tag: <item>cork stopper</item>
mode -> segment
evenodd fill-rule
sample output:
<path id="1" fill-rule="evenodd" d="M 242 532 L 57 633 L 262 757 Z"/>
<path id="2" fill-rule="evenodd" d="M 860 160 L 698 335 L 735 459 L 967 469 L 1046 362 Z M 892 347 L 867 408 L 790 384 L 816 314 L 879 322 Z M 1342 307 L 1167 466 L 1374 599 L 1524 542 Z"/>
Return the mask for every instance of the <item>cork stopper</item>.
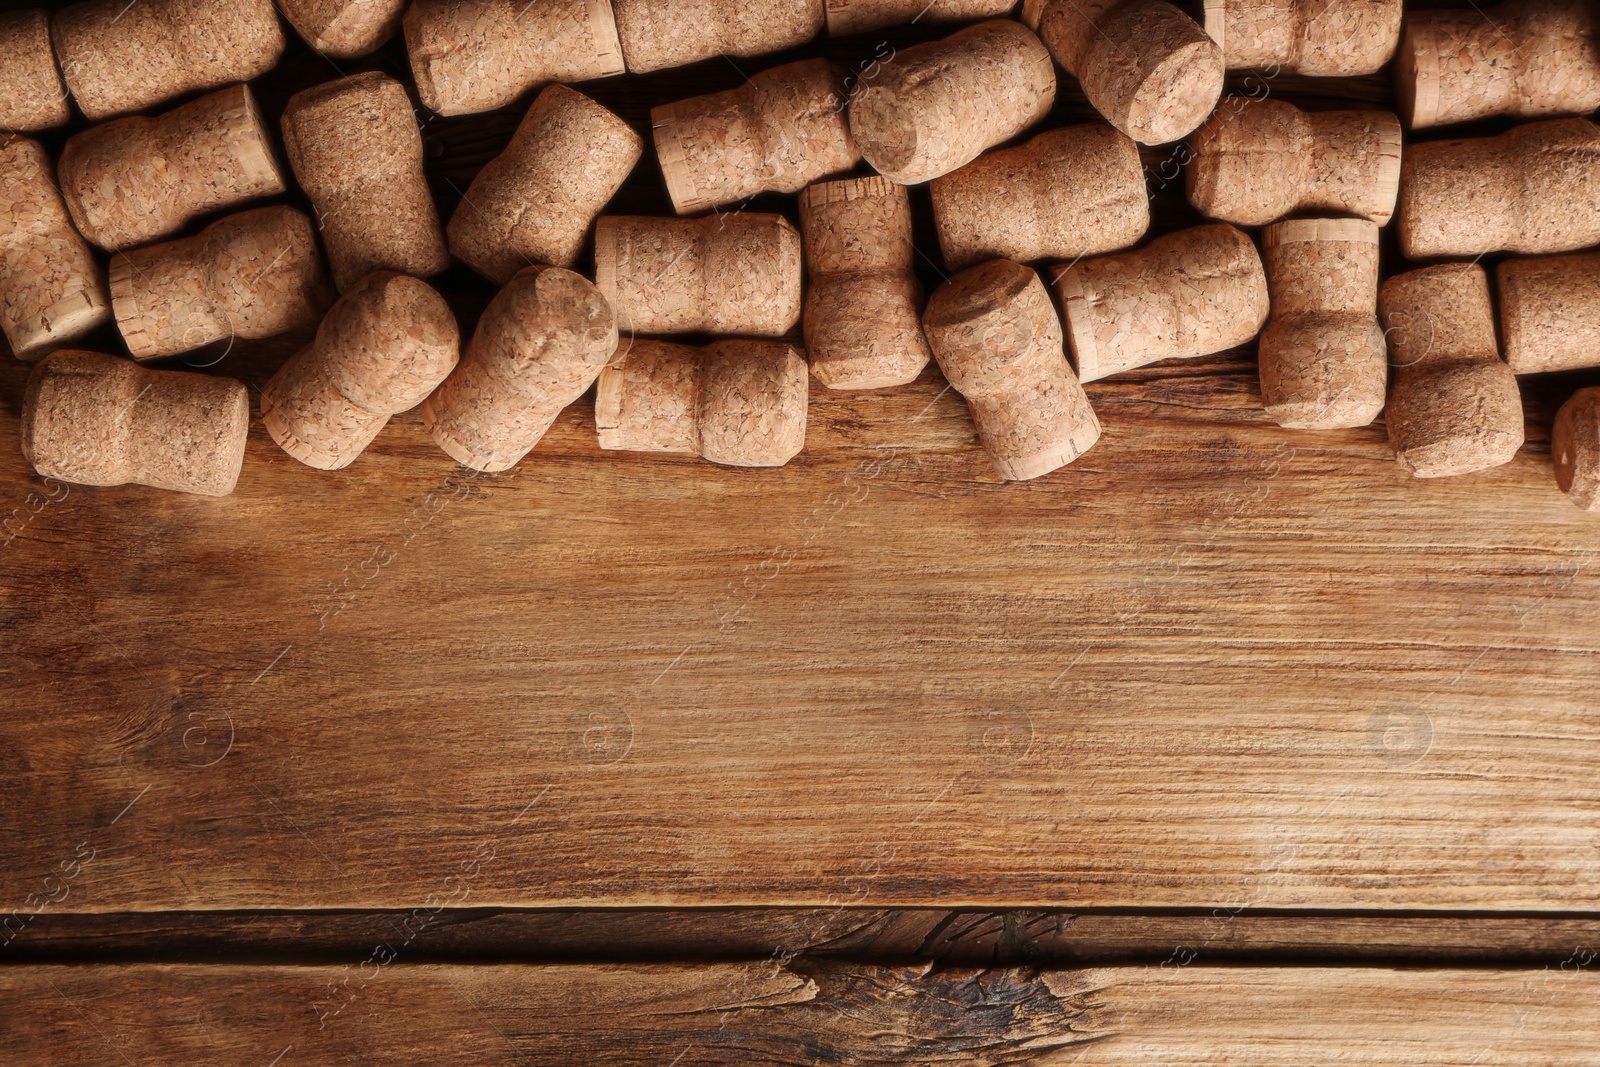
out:
<path id="1" fill-rule="evenodd" d="M 63 125 L 71 119 L 67 95 L 57 67 L 49 32 L 49 13 L 42 8 L 0 12 L 0 85 L 6 88 L 0 96 L 0 130 L 32 132 Z"/>
<path id="2" fill-rule="evenodd" d="M 1268 317 L 1268 288 L 1262 262 L 1250 238 L 1229 224 L 1209 224 L 1168 234 L 1137 250 L 1076 262 L 1055 271 L 1053 283 L 1064 313 L 1071 352 L 1079 380 L 1087 382 L 1170 358 L 1188 358 L 1224 351 L 1254 338 Z"/>
<path id="3" fill-rule="evenodd" d="M 215 222 L 193 237 L 118 253 L 111 258 L 109 282 L 114 313 L 128 349 L 136 360 L 149 360 L 180 354 L 219 340 L 264 338 L 315 324 L 331 300 L 309 217 L 287 205 L 252 209 Z"/>
<path id="4" fill-rule="evenodd" d="M 1214 109 L 1224 84 L 1225 70 L 1222 49 L 1188 14 L 1165 0 L 1024 0 L 1023 20 L 1037 31 L 1057 61 L 1078 79 L 1089 102 L 1115 127 L 1142 144 L 1162 144 L 1180 139 L 1200 125 Z"/>
<path id="5" fill-rule="evenodd" d="M 1389 277 L 1380 288 L 1379 309 L 1395 373 L 1386 418 L 1391 445 L 1401 466 L 1417 477 L 1453 476 L 1488 469 L 1510 461 L 1524 440 L 1521 399 L 1514 374 L 1499 358 L 1486 272 L 1477 263 L 1448 263 Z"/>
<path id="6" fill-rule="evenodd" d="M 1070 463 L 1094 445 L 1102 432 L 1099 422 L 1065 357 L 1061 327 L 1046 290 L 1035 271 L 1014 262 L 997 259 L 958 273 L 933 292 L 924 315 L 924 326 L 931 349 L 950 384 L 966 398 L 982 443 L 1002 479 L 1030 480 Z"/>
<path id="7" fill-rule="evenodd" d="M 1600 388 L 1591 387 L 1577 391 L 1558 411 L 1552 431 L 1552 455 L 1557 485 L 1580 508 L 1592 512 L 1600 511 Z"/>
<path id="8" fill-rule="evenodd" d="M 1497 266 L 1496 276 L 1505 360 L 1515 374 L 1523 374 L 1583 369 L 1600 366 L 1600 252 L 1546 257 L 1505 259 Z"/>
<path id="9" fill-rule="evenodd" d="M 477 113 L 506 106 L 529 90 L 551 82 L 576 82 L 624 73 L 624 64 L 611 2 L 601 0 L 414 0 L 403 19 L 404 35 L 418 93 L 424 106 L 447 116 Z"/>
<path id="10" fill-rule="evenodd" d="M 294 458 L 316 469 L 331 470 L 346 467 L 360 454 L 393 415 L 419 405 L 458 364 L 459 334 L 455 318 L 443 298 L 422 280 L 382 270 L 366 276 L 335 303 L 321 323 L 313 343 L 286 362 L 261 391 L 260 409 L 263 423 L 275 441 Z"/>
<path id="11" fill-rule="evenodd" d="M 1227 69 L 1253 69 L 1292 72 L 1313 76 L 1345 77 L 1375 74 L 1395 53 L 1401 34 L 1403 0 L 1204 0 L 1205 31 L 1222 47 Z"/>
<path id="12" fill-rule="evenodd" d="M 86 243 L 73 227 L 55 182 L 51 160 L 40 142 L 22 136 L 0 134 L 0 326 L 15 356 L 33 360 L 96 329 L 110 318 L 111 310 L 104 273 Z"/>
<path id="13" fill-rule="evenodd" d="M 1532 254 L 1571 251 L 1600 243 L 1600 162 L 1600 128 L 1587 119 L 1567 118 L 1525 124 L 1493 137 L 1433 141 L 1408 146 L 1403 164 L 1397 223 L 1402 254 L 1411 259 L 1448 256 L 1475 256 L 1499 250 Z"/>
<path id="14" fill-rule="evenodd" d="M 457 367 L 420 408 L 423 421 L 436 443 L 450 456 L 468 467 L 488 472 L 507 470 L 524 457 L 538 442 L 562 410 L 587 390 L 616 350 L 618 335 L 615 318 L 605 298 L 586 278 L 562 268 L 535 266 L 522 270 L 490 301 Z"/>
<path id="15" fill-rule="evenodd" d="M 912 382 L 932 358 L 919 321 L 924 294 L 913 270 L 912 215 L 906 188 L 879 176 L 820 183 L 805 190 L 799 198 L 801 231 L 810 281 L 805 300 L 803 330 L 813 375 L 827 387 L 837 389 L 880 389 Z"/>
<path id="16" fill-rule="evenodd" d="M 38 474 L 71 483 L 108 486 L 135 483 L 157 488 L 215 496 L 231 494 L 241 469 L 250 419 L 247 388 L 236 380 L 196 373 L 145 368 L 119 357 L 69 348 L 52 354 L 35 366 L 27 385 L 21 421 L 22 452 Z"/>
<path id="17" fill-rule="evenodd" d="M 661 0 L 612 0 L 617 28 L 628 71 L 642 73 L 680 66 L 716 56 L 753 57 L 805 44 L 822 30 L 824 23 L 823 0 L 698 0 L 685 4 Z"/>
<path id="18" fill-rule="evenodd" d="M 1131 246 L 1143 236 L 1150 223 L 1149 200 L 1137 146 L 1133 140 L 1104 123 L 1092 123 L 1048 131 L 1021 145 L 991 152 L 930 184 L 939 241 L 947 264 L 956 270 L 996 257 L 1025 261 L 1099 254 Z"/>
<path id="19" fill-rule="evenodd" d="M 861 160 L 844 114 L 846 96 L 844 71 L 828 60 L 816 58 L 772 68 L 756 74 L 740 87 L 656 107 L 651 112 L 654 141 L 668 192 L 678 214 L 689 214 L 740 201 L 763 192 L 795 193 L 814 180 L 851 169 Z"/>
<path id="20" fill-rule="evenodd" d="M 1262 232 L 1262 249 L 1271 300 L 1271 317 L 1258 342 L 1260 382 L 1266 411 L 1281 427 L 1297 429 L 1337 429 L 1368 426 L 1383 408 L 1387 383 L 1386 347 L 1376 310 L 1379 274 L 1378 226 L 1367 219 L 1298 219 L 1272 224 Z"/>
<path id="21" fill-rule="evenodd" d="M 84 115 L 92 121 L 153 106 L 182 95 L 254 78 L 274 68 L 286 44 L 272 0 L 88 0 L 56 11 L 50 29 L 61 73 Z"/>
<path id="22" fill-rule="evenodd" d="M 353 59 L 370 54 L 390 39 L 399 28 L 407 0 L 278 0 L 284 15 L 299 34 L 314 50 L 333 59 Z"/>
<path id="23" fill-rule="evenodd" d="M 539 262 L 568 268 L 577 260 L 591 223 L 623 184 L 642 154 L 643 140 L 619 117 L 584 95 L 561 85 L 550 85 L 539 94 L 503 152 L 484 167 L 469 186 L 447 229 L 450 252 L 485 276 L 502 285 L 524 267 Z"/>
<path id="24" fill-rule="evenodd" d="M 1408 13 L 1394 69 L 1396 95 L 1401 116 L 1412 130 L 1494 116 L 1526 118 L 1566 114 L 1589 114 L 1600 106 L 1600 17 L 1590 0 L 1514 0 L 1486 9 L 1476 5 L 1456 10 L 1414 10 Z"/>
<path id="25" fill-rule="evenodd" d="M 390 270 L 424 278 L 443 271 L 450 263 L 444 235 L 423 171 L 423 143 L 405 87 L 381 72 L 369 72 L 322 84 L 291 97 L 282 119 L 285 148 L 294 173 L 317 212 L 335 285 L 342 291 L 374 270 Z"/>
<path id="26" fill-rule="evenodd" d="M 801 241 L 793 225 L 780 215 L 742 212 L 687 219 L 623 216 L 601 217 L 595 227 L 596 284 L 614 309 L 619 330 L 629 333 L 662 334 L 691 332 L 780 336 L 796 325 L 801 313 Z"/>
<path id="27" fill-rule="evenodd" d="M 1049 52 L 1031 31 L 1015 21 L 995 19 L 962 29 L 949 37 L 900 50 L 877 66 L 876 78 L 858 80 L 848 106 L 850 130 L 866 161 L 891 180 L 908 185 L 929 181 L 969 163 L 988 148 L 1008 140 L 1045 116 L 1054 102 L 1057 79 Z"/>
<path id="28" fill-rule="evenodd" d="M 743 467 L 781 466 L 803 450 L 809 396 L 805 356 L 793 345 L 772 341 L 726 339 L 701 348 L 638 339 L 600 373 L 596 394 L 596 420 L 601 448 L 611 450 L 694 453 L 712 462 Z"/>
<path id="29" fill-rule="evenodd" d="M 843 37 L 889 27 L 914 23 L 918 24 L 939 25 L 969 22 L 1008 15 L 1016 5 L 1016 0 L 826 0 L 826 20 L 829 36 Z"/>

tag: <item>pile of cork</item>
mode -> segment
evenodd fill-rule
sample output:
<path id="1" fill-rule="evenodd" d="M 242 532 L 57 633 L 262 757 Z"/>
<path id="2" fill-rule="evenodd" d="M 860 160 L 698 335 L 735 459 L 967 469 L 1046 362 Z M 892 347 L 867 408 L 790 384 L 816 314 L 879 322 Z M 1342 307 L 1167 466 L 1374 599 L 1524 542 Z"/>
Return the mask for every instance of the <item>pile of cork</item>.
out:
<path id="1" fill-rule="evenodd" d="M 403 31 L 415 90 L 380 72 L 338 77 L 289 100 L 276 144 L 247 83 L 275 66 L 286 43 L 272 0 L 91 0 L 58 10 L 0 14 L 0 130 L 0 188 L 0 323 L 15 355 L 36 361 L 24 402 L 22 450 L 41 474 L 88 484 L 137 483 L 220 496 L 237 483 L 251 411 L 245 385 L 224 377 L 146 366 L 225 340 L 316 330 L 262 389 L 258 414 L 273 439 L 299 462 L 329 471 L 352 463 L 394 414 L 416 407 L 439 448 L 475 470 L 501 471 L 521 461 L 565 408 L 592 387 L 601 448 L 692 453 L 725 465 L 782 465 L 803 449 L 810 376 L 834 390 L 888 389 L 914 381 L 932 358 L 969 404 L 981 442 L 1004 479 L 1033 479 L 1075 461 L 1102 432 L 1082 384 L 1164 360 L 1214 354 L 1256 339 L 1264 410 L 1284 428 L 1334 430 L 1385 420 L 1397 461 L 1418 478 L 1468 474 L 1508 462 L 1524 441 L 1518 375 L 1600 367 L 1600 251 L 1600 183 L 1600 17 L 1590 0 L 1511 0 L 1495 8 L 1402 12 L 1400 0 L 1205 0 L 1200 20 L 1166 0 L 1026 0 L 1016 20 L 1009 0 L 367 0 L 279 0 L 285 17 L 312 48 L 339 62 L 366 55 Z M 770 66 L 736 89 L 656 106 L 648 134 L 677 218 L 601 216 L 646 151 L 644 136 L 568 83 L 728 56 L 747 57 L 912 21 L 964 23 L 942 38 L 876 57 L 851 76 L 825 58 Z M 536 91 L 510 143 L 474 180 L 446 225 L 429 193 L 413 92 L 427 110 L 454 116 L 511 106 Z M 1391 65 L 1400 109 L 1305 112 L 1264 92 L 1223 96 L 1228 70 L 1334 77 L 1369 75 Z M 1557 482 L 1582 508 L 1600 511 L 1600 388 L 1581 389 L 1559 410 L 1552 438 Z M 1145 241 L 1151 209 L 1138 145 L 1179 144 L 1189 202 L 1212 222 Z M 452 309 L 426 281 L 456 259 L 500 286 L 463 348 Z M 908 186 L 929 183 L 940 253 L 953 274 L 926 299 L 917 279 Z M 1104 120 L 1024 135 L 1050 114 L 1064 69 Z M 1495 136 L 1413 141 L 1405 133 L 1497 115 L 1522 122 Z M 69 122 L 71 100 L 91 122 L 53 161 L 29 133 Z M 114 320 L 129 356 L 75 350 L 70 343 Z M 798 228 L 782 215 L 736 209 L 758 193 L 796 194 Z M 1379 229 L 1394 219 L 1405 267 L 1380 270 Z M 248 204 L 286 192 L 291 176 L 316 211 Z M 683 333 L 721 338 L 699 348 L 660 339 Z M 592 239 L 594 279 L 573 271 Z"/>

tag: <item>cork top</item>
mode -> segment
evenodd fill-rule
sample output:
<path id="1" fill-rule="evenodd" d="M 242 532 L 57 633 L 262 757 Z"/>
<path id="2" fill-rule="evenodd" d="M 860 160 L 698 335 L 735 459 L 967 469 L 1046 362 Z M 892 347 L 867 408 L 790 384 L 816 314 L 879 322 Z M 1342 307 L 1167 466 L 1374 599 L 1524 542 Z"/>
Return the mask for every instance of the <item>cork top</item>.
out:
<path id="1" fill-rule="evenodd" d="M 1377 245 L 1379 229 L 1376 223 L 1366 219 L 1341 218 L 1337 219 L 1318 218 L 1288 220 L 1266 227 L 1262 233 L 1262 244 L 1265 249 L 1298 242 L 1324 242 L 1337 241 Z"/>
<path id="2" fill-rule="evenodd" d="M 936 291 L 924 314 L 924 324 L 930 332 L 961 327 L 966 346 L 982 351 L 983 359 L 940 361 L 950 384 L 969 398 L 983 396 L 990 386 L 1009 382 L 1008 367 L 1031 358 L 1032 346 L 1040 339 L 1032 317 L 1019 311 L 1021 298 L 1032 287 L 1041 285 L 1035 270 L 1008 260 L 994 260 L 958 273 Z"/>
<path id="3" fill-rule="evenodd" d="M 420 279 L 389 271 L 376 271 L 363 278 L 332 308 L 319 327 L 315 341 L 331 384 L 344 396 L 367 411 L 391 416 L 418 405 L 457 363 L 460 334 L 454 316 L 442 296 Z"/>

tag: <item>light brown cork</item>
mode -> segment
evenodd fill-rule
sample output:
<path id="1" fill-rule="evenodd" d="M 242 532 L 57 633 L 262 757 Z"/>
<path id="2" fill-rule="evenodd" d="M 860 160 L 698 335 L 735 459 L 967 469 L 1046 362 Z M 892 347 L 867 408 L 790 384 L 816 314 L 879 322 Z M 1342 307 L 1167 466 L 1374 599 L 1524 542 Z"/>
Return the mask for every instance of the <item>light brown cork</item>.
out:
<path id="1" fill-rule="evenodd" d="M 419 405 L 444 379 L 458 362 L 459 332 L 453 313 L 440 295 L 419 279 L 381 270 L 362 279 L 334 304 L 320 325 L 314 342 L 287 361 L 261 390 L 260 408 L 263 424 L 279 446 L 300 462 L 317 469 L 332 470 L 346 467 L 366 448 L 392 415 Z"/>
<path id="2" fill-rule="evenodd" d="M 260 339 L 314 324 L 331 301 L 310 218 L 291 207 L 275 206 L 249 210 L 217 221 L 193 237 L 118 253 L 111 258 L 109 281 L 114 312 L 125 342 L 135 359 L 146 360 L 180 354 L 226 338 Z"/>
<path id="3" fill-rule="evenodd" d="M 80 233 L 102 248 L 115 251 L 170 235 L 201 215 L 283 192 L 285 186 L 265 127 L 249 87 L 241 84 L 210 94 L 156 118 L 132 116 L 97 125 L 67 139 L 58 165 L 63 196 Z"/>
<path id="4" fill-rule="evenodd" d="M 958 270 L 987 259 L 1002 258 L 1026 262 L 1046 258 L 1068 258 L 1105 253 L 1133 245 L 1144 235 L 1150 223 L 1149 198 L 1136 142 L 1107 124 L 1091 123 L 1048 131 L 1021 145 L 991 152 L 930 184 L 938 238 L 948 267 Z"/>
<path id="5" fill-rule="evenodd" d="M 1395 53 L 1401 34 L 1403 0 L 1204 0 L 1205 30 L 1222 48 L 1228 70 L 1252 68 L 1272 73 L 1291 72 L 1313 76 L 1349 77 L 1376 73 Z"/>
<path id="6" fill-rule="evenodd" d="M 292 96 L 282 118 L 285 148 L 294 174 L 316 210 L 335 285 L 342 291 L 374 270 L 390 270 L 423 278 L 443 271 L 450 263 L 445 238 L 423 171 L 423 145 L 416 119 L 403 85 L 381 72 L 370 72 L 322 84 Z"/>
<path id="7" fill-rule="evenodd" d="M 1056 74 L 1049 53 L 1032 30 L 1012 20 L 996 19 L 972 25 L 944 39 L 911 46 L 880 62 L 872 79 L 862 75 L 856 82 L 848 108 L 850 130 L 865 160 L 889 179 L 908 185 L 929 181 L 969 163 L 987 149 L 1020 133 L 1048 114 L 1056 95 Z"/>
<path id="8" fill-rule="evenodd" d="M 1023 20 L 1037 31 L 1059 64 L 1077 77 L 1090 104 L 1115 127 L 1143 144 L 1162 144 L 1180 139 L 1198 127 L 1211 113 L 1223 89 L 1225 70 L 1222 50 L 1192 17 L 1166 0 L 1024 0 Z"/>
<path id="9" fill-rule="evenodd" d="M 1523 124 L 1497 136 L 1435 141 L 1408 145 L 1403 163 L 1397 222 L 1401 252 L 1408 258 L 1479 255 L 1500 250 L 1532 254 L 1571 251 L 1600 243 L 1600 129 L 1587 119 L 1567 118 Z"/>
<path id="10" fill-rule="evenodd" d="M 1557 412 L 1552 432 L 1552 456 L 1557 485 L 1578 507 L 1591 512 L 1600 511 L 1600 388 L 1591 387 L 1577 391 Z"/>
<path id="11" fill-rule="evenodd" d="M 535 446 L 562 410 L 585 392 L 617 350 L 618 330 L 611 308 L 598 289 L 582 276 L 561 268 L 538 266 L 523 269 L 490 301 L 456 369 L 420 407 L 428 432 L 447 454 L 468 467 L 487 472 L 502 471 L 516 464 Z"/>
<path id="12" fill-rule="evenodd" d="M 1600 104 L 1600 16 L 1591 0 L 1511 0 L 1496 6 L 1440 10 L 1413 10 L 1406 16 L 1404 33 L 1394 65 L 1395 88 L 1400 114 L 1412 130 L 1492 116 L 1531 118 L 1550 115 L 1592 113 Z"/>
<path id="13" fill-rule="evenodd" d="M 1401 126 L 1393 114 L 1380 111 L 1336 111 L 1307 113 L 1281 100 L 1235 96 L 1224 99 L 1214 114 L 1189 140 L 1191 157 L 1184 168 L 1189 203 L 1209 217 L 1248 226 L 1262 225 L 1296 211 L 1358 215 L 1383 226 L 1393 216 L 1401 172 Z"/>
<path id="14" fill-rule="evenodd" d="M 84 239 L 76 232 L 57 188 L 49 155 L 40 143 L 24 136 L 0 134 L 0 325 L 15 356 L 33 360 L 94 330 L 110 319 L 111 309 L 104 273 Z"/>
<path id="15" fill-rule="evenodd" d="M 399 28 L 407 0 L 277 0 L 286 18 L 307 43 L 317 52 L 334 59 L 354 59 L 369 54 L 389 40 Z"/>
<path id="16" fill-rule="evenodd" d="M 799 198 L 801 231 L 810 281 L 805 300 L 803 331 L 813 375 L 826 386 L 836 389 L 877 389 L 910 383 L 919 375 L 931 357 L 920 323 L 924 292 L 913 270 L 912 215 L 906 188 L 879 176 L 820 183 L 805 190 Z"/>
<path id="17" fill-rule="evenodd" d="M 226 496 L 234 490 L 242 465 L 250 418 L 246 385 L 233 379 L 190 372 L 149 369 L 117 356 L 71 349 L 54 353 L 35 366 L 28 382 L 21 421 L 22 452 L 39 475 L 77 484 L 110 486 L 134 483 L 158 488 L 214 496 Z"/>
<path id="18" fill-rule="evenodd" d="M 654 141 L 663 177 L 677 213 L 690 214 L 743 200 L 763 192 L 794 193 L 820 178 L 852 169 L 861 158 L 845 117 L 846 92 L 844 71 L 826 59 L 814 58 L 758 72 L 740 87 L 656 107 L 651 112 Z"/>
<path id="19" fill-rule="evenodd" d="M 154 106 L 184 94 L 252 79 L 274 68 L 286 44 L 272 0 L 90 0 L 56 11 L 51 27 L 55 51 L 64 80 L 85 116 L 92 121 Z"/>
<path id="20" fill-rule="evenodd" d="M 610 0 L 414 0 L 403 19 L 405 41 L 419 96 L 425 106 L 447 116 L 479 113 L 508 105 L 529 90 L 551 82 L 576 82 L 624 73 L 624 62 Z"/>
<path id="21" fill-rule="evenodd" d="M 719 464 L 749 467 L 781 466 L 803 450 L 809 396 L 805 356 L 793 345 L 774 341 L 727 339 L 699 348 L 648 340 L 635 340 L 601 372 L 596 389 L 595 415 L 601 448 L 612 450 L 693 453 Z"/>
<path id="22" fill-rule="evenodd" d="M 1545 257 L 1505 259 L 1496 268 L 1501 332 L 1507 365 L 1517 374 L 1574 370 L 1600 366 L 1600 252 Z"/>
<path id="23" fill-rule="evenodd" d="M 67 93 L 57 67 L 49 31 L 49 12 L 42 8 L 0 12 L 0 85 L 5 89 L 0 95 L 0 130 L 32 132 L 66 124 L 71 116 Z"/>
<path id="24" fill-rule="evenodd" d="M 486 277 L 502 285 L 523 268 L 538 262 L 568 268 L 577 260 L 592 222 L 623 184 L 643 153 L 643 139 L 619 117 L 581 93 L 561 85 L 550 85 L 539 94 L 503 152 L 484 167 L 469 186 L 447 229 L 450 252 Z"/>
<path id="25" fill-rule="evenodd" d="M 1253 339 L 1268 317 L 1268 287 L 1261 259 L 1249 237 L 1229 224 L 1209 224 L 1168 234 L 1137 250 L 1077 262 L 1053 271 L 1053 283 L 1063 310 L 1070 347 L 1079 380 L 1085 383 L 1165 359 L 1195 357 L 1223 351 Z"/>
<path id="26" fill-rule="evenodd" d="M 618 34 L 629 72 L 647 73 L 722 55 L 738 58 L 757 56 L 801 45 L 815 37 L 824 26 L 823 0 L 622 0 L 612 0 Z"/>
<path id="27" fill-rule="evenodd" d="M 1487 275 L 1477 263 L 1447 263 L 1390 277 L 1380 288 L 1379 308 L 1394 371 L 1386 419 L 1390 442 L 1400 466 L 1417 477 L 1453 476 L 1487 469 L 1509 462 L 1524 441 L 1523 412 L 1515 376 L 1498 354 Z"/>
<path id="28" fill-rule="evenodd" d="M 841 37 L 904 24 L 935 25 L 969 22 L 1008 15 L 1016 6 L 1016 0 L 826 0 L 826 19 L 829 36 Z"/>
<path id="29" fill-rule="evenodd" d="M 716 334 L 783 335 L 799 321 L 802 306 L 801 241 L 795 227 L 780 215 L 742 212 L 687 219 L 611 215 L 597 220 L 595 236 L 596 284 L 615 310 L 618 328 L 625 333 L 665 334 L 701 331 Z"/>
<path id="30" fill-rule="evenodd" d="M 1265 410 L 1280 426 L 1295 429 L 1338 429 L 1370 425 L 1384 406 L 1388 372 L 1384 334 L 1378 323 L 1376 309 L 1379 274 L 1378 226 L 1368 219 L 1298 219 L 1275 223 L 1262 232 L 1262 249 L 1271 300 L 1271 317 L 1257 342 L 1260 379 Z"/>

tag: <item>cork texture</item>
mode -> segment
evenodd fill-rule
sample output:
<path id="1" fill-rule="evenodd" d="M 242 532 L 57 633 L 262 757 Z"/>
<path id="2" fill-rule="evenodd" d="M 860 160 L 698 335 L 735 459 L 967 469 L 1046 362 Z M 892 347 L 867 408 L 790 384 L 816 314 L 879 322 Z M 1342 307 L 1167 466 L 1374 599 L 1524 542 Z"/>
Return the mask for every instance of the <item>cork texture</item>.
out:
<path id="1" fill-rule="evenodd" d="M 721 55 L 738 58 L 757 56 L 805 44 L 822 30 L 824 23 L 823 0 L 613 0 L 617 30 L 628 71 L 643 73 L 674 67 Z"/>
<path id="2" fill-rule="evenodd" d="M 400 27 L 407 0 L 277 0 L 285 17 L 305 41 L 317 52 L 334 59 L 354 59 L 371 53 L 389 40 Z"/>
<path id="3" fill-rule="evenodd" d="M 242 382 L 198 373 L 148 369 L 120 357 L 67 348 L 48 357 L 35 366 L 27 385 L 21 420 L 22 454 L 40 475 L 78 484 L 110 486 L 134 483 L 163 489 L 215 496 L 231 494 L 241 470 L 249 423 L 248 391 Z"/>
<path id="4" fill-rule="evenodd" d="M 924 326 L 932 351 L 950 384 L 966 398 L 982 443 L 1000 476 L 1008 480 L 1031 480 L 1070 463 L 1096 443 L 1102 427 L 1065 358 L 1061 326 L 1044 285 L 1033 270 L 1011 261 L 995 260 L 956 274 L 933 292 L 924 315 Z"/>
<path id="5" fill-rule="evenodd" d="M 1600 388 L 1590 387 L 1578 391 L 1558 410 L 1552 430 L 1552 457 L 1557 485 L 1578 507 L 1591 512 L 1600 511 Z"/>
<path id="6" fill-rule="evenodd" d="M 1016 6 L 1016 0 L 826 0 L 826 22 L 829 35 L 839 37 L 913 23 L 934 25 L 969 22 L 1008 15 Z"/>
<path id="7" fill-rule="evenodd" d="M 861 159 L 845 116 L 846 95 L 844 70 L 826 59 L 815 58 L 776 67 L 755 74 L 742 86 L 657 107 L 651 113 L 654 141 L 662 174 L 677 213 L 691 214 L 743 200 L 763 192 L 795 193 L 816 179 L 851 170 Z"/>
<path id="8" fill-rule="evenodd" d="M 0 130 L 31 132 L 64 125 L 72 117 L 66 90 L 57 67 L 49 31 L 49 13 L 42 8 L 0 12 L 0 85 L 5 89 L 0 95 Z"/>
<path id="9" fill-rule="evenodd" d="M 1600 366 L 1600 253 L 1505 259 L 1495 268 L 1505 360 L 1516 374 L 1584 369 Z"/>
<path id="10" fill-rule="evenodd" d="M 1227 68 L 1294 72 L 1309 76 L 1346 77 L 1376 73 L 1394 56 L 1401 37 L 1403 0 L 1205 0 L 1205 29 L 1222 47 Z"/>

